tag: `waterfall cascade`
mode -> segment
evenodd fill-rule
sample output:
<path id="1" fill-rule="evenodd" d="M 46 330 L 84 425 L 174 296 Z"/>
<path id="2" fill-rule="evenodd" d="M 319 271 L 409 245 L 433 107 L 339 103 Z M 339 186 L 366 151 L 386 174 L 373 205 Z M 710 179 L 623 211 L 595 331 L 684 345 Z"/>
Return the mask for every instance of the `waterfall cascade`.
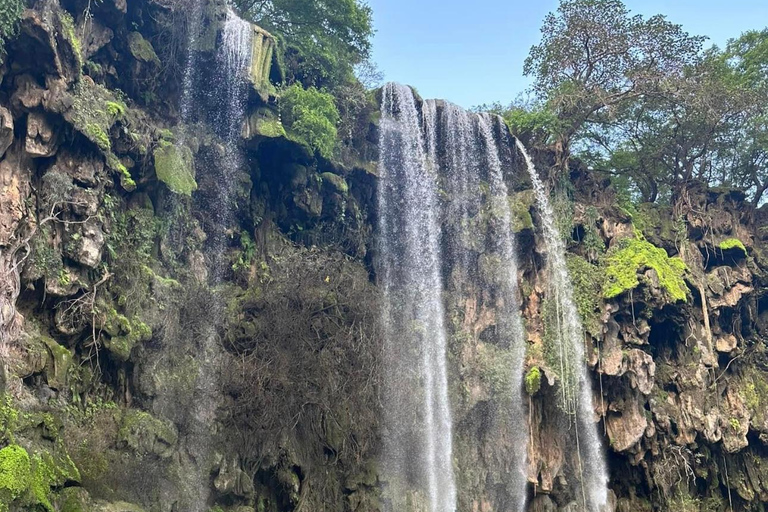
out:
<path id="1" fill-rule="evenodd" d="M 585 365 L 584 332 L 573 298 L 573 289 L 566 263 L 564 242 L 555 224 L 555 216 L 544 185 L 538 176 L 532 160 L 522 143 L 517 139 L 516 144 L 525 161 L 533 186 L 542 221 L 549 274 L 549 293 L 556 307 L 556 340 L 560 354 L 561 398 L 561 407 L 575 416 L 574 431 L 579 466 L 577 470 L 580 474 L 582 503 L 586 510 L 598 511 L 606 504 L 608 475 L 595 423 L 591 389 Z"/>
<path id="2" fill-rule="evenodd" d="M 224 280 L 226 263 L 225 252 L 228 242 L 225 229 L 236 224 L 234 200 L 237 174 L 245 167 L 239 143 L 248 97 L 247 87 L 252 55 L 252 25 L 238 17 L 231 9 L 227 10 L 215 59 L 214 83 L 200 86 L 203 65 L 195 47 L 203 26 L 201 0 L 193 0 L 189 17 L 188 51 L 180 101 L 182 122 L 189 125 L 203 112 L 193 112 L 193 106 L 201 95 L 209 97 L 208 104 L 219 106 L 204 114 L 210 118 L 212 127 L 223 143 L 223 154 L 215 161 L 206 161 L 202 169 L 198 168 L 198 179 L 208 179 L 212 186 L 203 199 L 208 203 L 209 223 L 212 227 L 209 234 L 207 252 L 209 283 L 214 288 Z M 211 297 L 208 328 L 201 334 L 197 353 L 198 369 L 195 384 L 195 400 L 191 413 L 193 419 L 185 441 L 191 460 L 183 462 L 192 477 L 186 479 L 188 502 L 184 504 L 186 511 L 201 512 L 208 510 L 208 487 L 193 484 L 207 480 L 206 468 L 211 454 L 212 427 L 216 424 L 219 397 L 220 349 L 217 339 L 224 312 L 224 302 L 215 292 Z M 183 128 L 176 144 L 183 145 L 187 143 L 189 126 Z"/>
<path id="3" fill-rule="evenodd" d="M 497 344 L 510 352 L 513 399 L 505 406 L 515 449 L 513 467 L 517 469 L 507 476 L 514 510 L 524 511 L 526 498 L 526 472 L 527 432 L 522 401 L 522 378 L 526 344 L 519 310 L 517 265 L 507 187 L 494 118 L 470 113 L 448 102 L 426 101 L 419 106 L 410 88 L 389 83 L 384 89 L 380 141 L 379 225 L 381 240 L 380 279 L 384 293 L 385 358 L 386 362 L 385 419 L 387 427 L 385 459 L 389 482 L 404 480 L 413 487 L 423 489 L 431 512 L 455 512 L 457 505 L 453 468 L 452 432 L 448 377 L 444 274 L 459 275 L 456 294 L 478 287 L 477 254 L 482 253 L 497 262 L 492 280 L 498 316 L 496 330 Z M 477 192 L 487 185 L 490 204 L 484 206 Z M 478 233 L 478 219 L 487 220 Z M 402 489 L 392 493 L 403 495 Z"/>
<path id="4" fill-rule="evenodd" d="M 425 490 L 430 512 L 452 512 L 457 508 L 452 456 L 452 430 L 446 359 L 446 334 L 442 299 L 441 258 L 438 218 L 438 192 L 436 176 L 422 130 L 420 117 L 412 91 L 405 86 L 390 84 L 384 88 L 380 142 L 381 151 L 379 200 L 381 249 L 380 276 L 384 294 L 383 324 L 385 337 L 386 383 L 384 394 L 386 412 L 385 463 L 390 474 L 404 477 Z M 393 489 L 393 498 L 403 495 L 402 489 Z M 435 113 L 427 110 L 425 118 Z"/>

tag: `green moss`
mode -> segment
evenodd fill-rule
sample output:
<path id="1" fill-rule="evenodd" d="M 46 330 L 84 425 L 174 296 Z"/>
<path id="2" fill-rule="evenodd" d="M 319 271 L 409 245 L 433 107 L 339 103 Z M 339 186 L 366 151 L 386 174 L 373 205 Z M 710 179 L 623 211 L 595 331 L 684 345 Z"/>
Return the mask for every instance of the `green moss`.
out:
<path id="1" fill-rule="evenodd" d="M 189 147 L 169 144 L 155 148 L 154 154 L 155 170 L 158 179 L 167 185 L 170 190 L 175 193 L 190 196 L 193 191 L 197 190 L 197 184 L 194 177 L 194 169 L 192 152 Z"/>
<path id="2" fill-rule="evenodd" d="M 147 341 L 152 338 L 152 331 L 150 327 L 143 322 L 137 317 L 130 319 L 113 309 L 107 310 L 106 320 L 104 323 L 104 329 L 109 336 L 105 341 L 105 346 L 114 357 L 121 361 L 127 361 L 130 357 L 131 352 L 135 345 L 142 342 Z"/>
<path id="3" fill-rule="evenodd" d="M 108 114 L 116 118 L 120 118 L 125 115 L 125 111 L 126 109 L 125 105 L 120 102 L 108 101 L 106 103 L 106 109 Z"/>
<path id="4" fill-rule="evenodd" d="M 510 198 L 509 203 L 512 216 L 511 219 L 513 232 L 518 233 L 527 229 L 534 229 L 533 220 L 530 211 L 535 199 L 533 190 L 527 190 L 516 194 Z"/>
<path id="5" fill-rule="evenodd" d="M 71 15 L 67 11 L 62 11 L 60 15 L 60 21 L 65 37 L 71 44 L 75 57 L 78 70 L 81 70 L 83 66 L 82 55 L 82 46 L 76 34 L 74 21 Z"/>
<path id="6" fill-rule="evenodd" d="M 479 345 L 478 352 L 477 369 L 481 378 L 495 396 L 509 397 L 517 390 L 513 390 L 512 381 L 512 374 L 509 370 L 513 364 L 513 353 L 509 350 L 500 348 L 496 346 L 487 344 Z"/>
<path id="7" fill-rule="evenodd" d="M 745 257 L 747 253 L 747 250 L 743 242 L 738 239 L 734 238 L 730 238 L 723 241 L 717 246 L 723 251 L 735 249 L 739 250 Z"/>
<path id="8" fill-rule="evenodd" d="M 18 24 L 25 6 L 24 0 L 3 0 L 0 4 L 0 64 L 2 64 L 5 53 L 4 47 L 5 41 L 9 40 L 17 34 Z"/>
<path id="9" fill-rule="evenodd" d="M 602 290 L 604 298 L 611 299 L 637 287 L 640 283 L 638 273 L 648 268 L 653 269 L 657 274 L 660 286 L 673 301 L 687 301 L 688 288 L 684 280 L 684 276 L 687 271 L 687 265 L 679 258 L 670 258 L 665 250 L 657 247 L 642 238 L 623 239 L 615 249 L 610 250 L 607 257 L 606 280 Z"/>
<path id="10" fill-rule="evenodd" d="M 41 339 L 48 349 L 51 357 L 46 367 L 46 376 L 50 387 L 54 389 L 61 390 L 66 389 L 67 377 L 69 369 L 72 363 L 72 354 L 69 349 L 61 345 L 51 338 L 43 335 Z"/>
<path id="11" fill-rule="evenodd" d="M 255 134 L 267 138 L 273 138 L 284 137 L 286 136 L 286 132 L 279 118 L 272 116 L 263 116 L 256 113 L 251 121 L 251 124 Z"/>
<path id="12" fill-rule="evenodd" d="M 533 366 L 527 373 L 525 377 L 525 388 L 528 394 L 532 395 L 536 394 L 539 390 L 541 386 L 541 372 L 539 366 Z"/>
<path id="13" fill-rule="evenodd" d="M 322 179 L 326 182 L 330 183 L 337 191 L 343 195 L 347 195 L 349 191 L 349 187 L 345 179 L 338 175 L 329 172 L 325 172 L 320 175 Z"/>
<path id="14" fill-rule="evenodd" d="M 16 445 L 10 445 L 0 450 L 0 502 L 7 505 L 22 495 L 30 485 L 31 481 L 31 474 L 30 458 L 26 450 L 20 446 Z"/>
<path id="15" fill-rule="evenodd" d="M 2 439 L 14 443 L 14 434 L 18 428 L 19 416 L 19 411 L 14 406 L 10 395 L 5 394 L 2 399 L 2 403 L 0 406 L 0 428 L 2 428 Z"/>
<path id="16" fill-rule="evenodd" d="M 148 63 L 153 63 L 159 65 L 160 61 L 152 45 L 138 32 L 131 32 L 128 36 L 128 43 L 131 54 L 138 60 Z"/>
<path id="17" fill-rule="evenodd" d="M 118 434 L 118 439 L 126 444 L 132 449 L 140 453 L 152 453 L 162 456 L 169 456 L 178 439 L 178 432 L 171 421 L 159 419 L 144 411 L 133 409 L 126 411 L 123 417 Z"/>
<path id="18" fill-rule="evenodd" d="M 601 332 L 601 325 L 599 313 L 600 309 L 600 298 L 604 280 L 603 270 L 577 255 L 567 254 L 567 265 L 573 286 L 573 298 L 585 329 L 591 336 L 598 337 Z"/>
<path id="19" fill-rule="evenodd" d="M 734 432 L 738 432 L 741 430 L 741 426 L 740 421 L 736 418 L 730 418 L 729 423 L 731 428 Z"/>
<path id="20" fill-rule="evenodd" d="M 111 151 L 111 142 L 107 134 L 99 125 L 95 124 L 89 124 L 85 126 L 86 135 L 103 151 Z"/>

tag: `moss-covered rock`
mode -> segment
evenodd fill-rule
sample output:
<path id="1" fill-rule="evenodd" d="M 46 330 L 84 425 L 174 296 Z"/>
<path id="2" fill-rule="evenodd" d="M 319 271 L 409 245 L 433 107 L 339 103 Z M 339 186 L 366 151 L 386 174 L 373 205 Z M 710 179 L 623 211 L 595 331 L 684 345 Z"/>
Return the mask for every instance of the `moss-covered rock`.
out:
<path id="1" fill-rule="evenodd" d="M 7 506 L 22 495 L 30 486 L 32 474 L 30 458 L 27 452 L 23 447 L 16 445 L 10 445 L 0 450 L 0 504 L 5 505 L 7 511 Z"/>
<path id="2" fill-rule="evenodd" d="M 41 336 L 41 340 L 47 348 L 50 356 L 45 368 L 48 384 L 51 388 L 59 390 L 66 389 L 68 372 L 72 362 L 72 355 L 71 351 L 48 336 Z"/>
<path id="3" fill-rule="evenodd" d="M 528 394 L 532 395 L 536 394 L 539 390 L 541 386 L 541 372 L 538 366 L 532 366 L 528 371 L 525 376 L 525 388 Z"/>
<path id="4" fill-rule="evenodd" d="M 143 62 L 160 65 L 160 61 L 152 45 L 138 32 L 131 32 L 128 36 L 128 45 L 131 55 L 136 59 Z"/>
<path id="5" fill-rule="evenodd" d="M 533 220 L 530 212 L 531 208 L 535 201 L 535 195 L 533 190 L 528 190 L 519 192 L 510 197 L 509 204 L 510 204 L 512 229 L 515 234 L 527 229 L 534 229 Z"/>
<path id="6" fill-rule="evenodd" d="M 747 250 L 743 242 L 736 238 L 730 238 L 725 240 L 718 244 L 718 248 L 722 251 L 732 251 L 740 252 L 743 256 L 747 256 Z"/>
<path id="7" fill-rule="evenodd" d="M 349 191 L 349 186 L 344 178 L 336 174 L 329 172 L 325 172 L 320 175 L 324 183 L 328 183 L 339 193 L 343 195 L 347 195 Z"/>
<path id="8" fill-rule="evenodd" d="M 107 313 L 107 319 L 104 325 L 105 331 L 109 334 L 104 343 L 106 347 L 114 357 L 121 361 L 127 361 L 130 357 L 131 352 L 136 344 L 147 341 L 152 338 L 152 329 L 137 317 L 130 319 L 116 312 L 116 310 L 112 309 Z"/>
<path id="9" fill-rule="evenodd" d="M 135 451 L 141 454 L 151 453 L 164 458 L 170 457 L 178 439 L 178 433 L 174 424 L 167 420 L 159 419 L 144 411 L 134 409 L 124 412 L 117 438 Z"/>
<path id="10" fill-rule="evenodd" d="M 154 154 L 155 171 L 158 179 L 167 185 L 170 190 L 175 193 L 189 196 L 198 188 L 195 178 L 193 159 L 192 151 L 187 146 L 175 144 L 165 143 L 155 149 Z"/>
<path id="11" fill-rule="evenodd" d="M 607 299 L 614 298 L 637 287 L 640 283 L 637 274 L 645 269 L 653 269 L 658 277 L 659 285 L 672 301 L 686 301 L 689 290 L 684 280 L 687 269 L 686 264 L 679 258 L 670 258 L 664 249 L 659 248 L 642 238 L 623 239 L 614 250 L 610 251 L 607 257 L 606 280 L 603 290 L 603 296 Z"/>

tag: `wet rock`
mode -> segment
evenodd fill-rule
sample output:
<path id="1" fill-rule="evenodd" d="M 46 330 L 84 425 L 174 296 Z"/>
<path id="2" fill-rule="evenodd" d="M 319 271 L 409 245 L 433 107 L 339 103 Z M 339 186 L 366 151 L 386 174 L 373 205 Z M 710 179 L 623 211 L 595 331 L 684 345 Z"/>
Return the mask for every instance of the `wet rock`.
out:
<path id="1" fill-rule="evenodd" d="M 73 259 L 83 265 L 90 268 L 96 268 L 101 261 L 104 242 L 104 235 L 98 221 L 92 219 L 81 225 L 78 239 L 74 241 L 75 245 L 75 249 L 72 255 Z"/>
<path id="2" fill-rule="evenodd" d="M 35 67 L 44 69 L 47 74 L 58 76 L 71 84 L 80 77 L 82 62 L 80 54 L 80 45 L 76 37 L 74 22 L 71 15 L 62 10 L 57 0 L 43 0 L 33 9 L 25 10 L 20 23 L 20 39 L 22 48 L 36 57 L 34 61 Z"/>
<path id="3" fill-rule="evenodd" d="M 626 360 L 627 362 L 627 370 L 630 376 L 629 377 L 631 388 L 639 390 L 643 395 L 648 395 L 652 392 L 654 385 L 654 379 L 656 372 L 656 366 L 651 355 L 639 349 L 632 349 L 627 352 Z"/>
<path id="4" fill-rule="evenodd" d="M 66 174 L 70 176 L 76 181 L 84 185 L 92 187 L 98 185 L 98 178 L 102 175 L 104 168 L 104 162 L 102 157 L 94 155 L 82 154 L 75 153 L 68 149 L 62 148 L 57 155 L 55 163 L 52 167 L 49 172 L 55 170 Z"/>
<path id="5" fill-rule="evenodd" d="M 724 353 L 729 353 L 736 349 L 738 342 L 737 338 L 732 334 L 728 334 L 717 338 L 716 343 L 716 351 Z"/>

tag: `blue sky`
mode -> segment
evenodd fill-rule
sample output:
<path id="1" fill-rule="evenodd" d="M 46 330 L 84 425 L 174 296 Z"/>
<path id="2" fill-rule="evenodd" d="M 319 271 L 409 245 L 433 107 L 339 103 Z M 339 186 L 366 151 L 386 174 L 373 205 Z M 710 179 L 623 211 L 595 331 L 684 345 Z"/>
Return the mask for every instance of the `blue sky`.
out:
<path id="1" fill-rule="evenodd" d="M 558 0 L 384 0 L 367 0 L 373 10 L 376 30 L 373 58 L 388 81 L 397 81 L 415 86 L 424 97 L 446 99 L 465 107 L 496 101 L 509 102 L 529 85 L 529 80 L 522 75 L 523 63 L 530 47 L 538 42 L 541 23 L 546 13 L 556 9 Z M 710 43 L 722 44 L 746 30 L 764 28 L 768 23 L 768 0 L 624 0 L 631 12 L 646 15 L 665 14 L 670 21 L 680 24 L 690 33 L 710 36 Z"/>

